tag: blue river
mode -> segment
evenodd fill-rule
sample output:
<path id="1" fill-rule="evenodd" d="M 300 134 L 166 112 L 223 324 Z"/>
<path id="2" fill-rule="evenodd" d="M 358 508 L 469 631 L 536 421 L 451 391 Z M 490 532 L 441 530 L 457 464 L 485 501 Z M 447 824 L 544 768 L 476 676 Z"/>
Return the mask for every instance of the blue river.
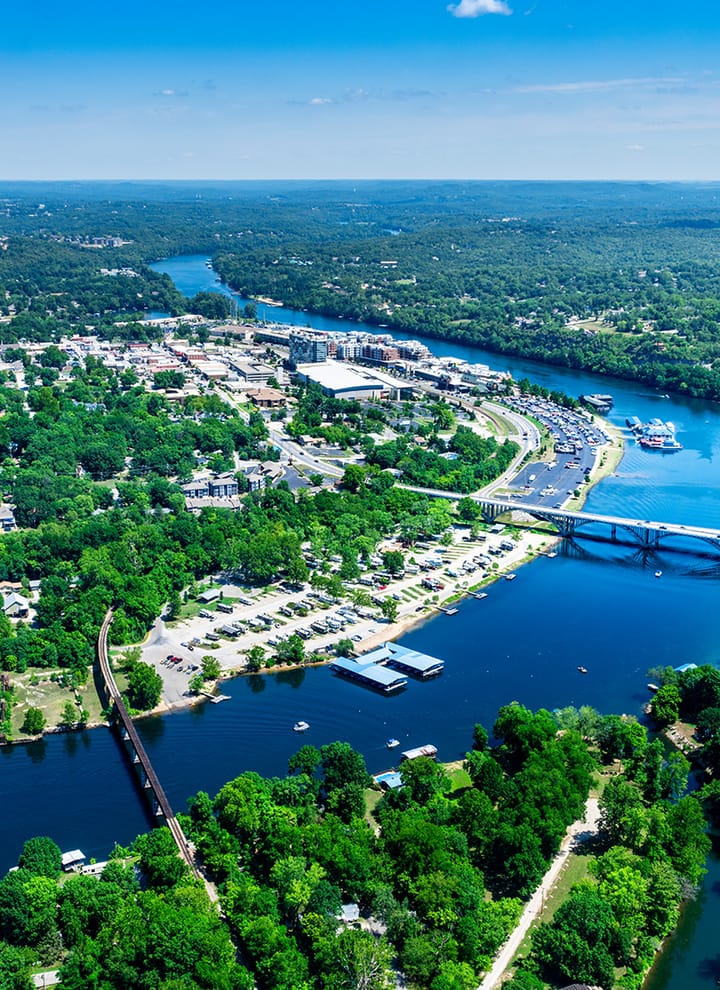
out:
<path id="1" fill-rule="evenodd" d="M 172 804 L 181 810 L 188 796 L 201 788 L 213 794 L 226 780 L 249 768 L 268 775 L 282 774 L 299 741 L 290 726 L 303 718 L 312 726 L 302 741 L 319 745 L 342 737 L 364 753 L 371 771 L 385 770 L 391 760 L 383 742 L 392 735 L 408 746 L 434 742 L 442 760 L 459 759 L 471 745 L 472 726 L 479 721 L 490 727 L 499 706 L 515 699 L 532 708 L 590 704 L 601 711 L 639 714 L 647 696 L 647 668 L 658 665 L 717 661 L 718 561 L 701 555 L 661 552 L 644 557 L 627 548 L 589 543 L 521 568 L 514 582 L 497 581 L 484 601 L 463 600 L 455 617 L 441 616 L 413 629 L 401 642 L 446 659 L 444 676 L 428 684 L 412 682 L 403 694 L 389 699 L 337 678 L 323 667 L 239 678 L 224 685 L 232 701 L 140 721 L 139 729 Z M 585 392 L 612 392 L 616 401 L 609 418 L 622 427 L 628 415 L 674 421 L 683 450 L 673 454 L 643 451 L 630 440 L 618 471 L 592 490 L 586 506 L 595 511 L 658 520 L 717 526 L 720 485 L 720 406 L 674 396 L 670 400 L 634 384 L 498 356 L 460 345 L 426 341 L 433 352 L 467 357 L 576 395 Z M 0 749 L 3 808 L 7 810 L 0 828 L 0 872 L 15 863 L 24 837 L 50 833 L 63 848 L 81 847 L 89 856 L 104 857 L 114 842 L 126 843 L 150 824 L 133 777 L 111 733 L 102 729 L 77 735 L 48 737 L 40 743 Z M 690 904 L 675 935 L 666 944 L 646 985 L 650 990 L 715 988 L 718 962 L 714 938 L 720 911 L 720 861 L 713 855 L 698 899 Z M 204 255 L 170 259 L 154 267 L 169 274 L 186 296 L 205 289 L 230 291 L 217 283 Z M 273 307 L 261 308 L 260 317 L 291 324 L 346 331 L 354 324 Z"/>

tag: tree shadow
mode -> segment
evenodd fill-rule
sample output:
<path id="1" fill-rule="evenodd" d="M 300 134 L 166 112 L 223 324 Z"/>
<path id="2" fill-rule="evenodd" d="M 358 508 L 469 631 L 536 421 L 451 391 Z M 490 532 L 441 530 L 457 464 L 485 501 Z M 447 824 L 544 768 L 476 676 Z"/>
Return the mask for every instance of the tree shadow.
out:
<path id="1" fill-rule="evenodd" d="M 264 675 L 255 673 L 247 675 L 246 680 L 247 685 L 251 692 L 251 693 L 256 694 L 262 693 L 266 688 L 266 679 Z"/>
<path id="2" fill-rule="evenodd" d="M 698 965 L 697 972 L 700 977 L 709 981 L 712 980 L 714 985 L 720 984 L 720 956 L 715 957 L 702 960 Z"/>
<path id="3" fill-rule="evenodd" d="M 33 764 L 38 764 L 43 762 L 47 753 L 48 743 L 44 737 L 35 742 L 28 744 L 26 748 L 28 756 Z"/>
<path id="4" fill-rule="evenodd" d="M 306 669 L 302 666 L 296 666 L 286 670 L 278 671 L 275 675 L 279 684 L 288 686 L 294 689 L 300 688 L 304 681 L 306 674 Z"/>

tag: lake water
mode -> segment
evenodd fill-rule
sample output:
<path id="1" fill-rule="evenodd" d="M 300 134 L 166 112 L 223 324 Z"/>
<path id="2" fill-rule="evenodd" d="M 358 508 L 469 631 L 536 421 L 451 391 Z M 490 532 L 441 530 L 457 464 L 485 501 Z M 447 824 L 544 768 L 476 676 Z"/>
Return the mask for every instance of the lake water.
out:
<path id="1" fill-rule="evenodd" d="M 657 664 L 716 661 L 719 653 L 715 612 L 718 601 L 718 565 L 706 557 L 664 552 L 645 558 L 629 549 L 588 543 L 520 569 L 516 581 L 493 584 L 485 601 L 463 600 L 455 617 L 440 616 L 413 629 L 401 642 L 446 660 L 445 674 L 428 684 L 411 681 L 405 692 L 389 699 L 337 678 L 325 667 L 235 679 L 223 688 L 232 700 L 141 722 L 137 725 L 171 802 L 178 810 L 198 788 L 213 793 L 227 780 L 249 768 L 268 775 L 285 773 L 288 757 L 304 742 L 320 745 L 342 737 L 364 753 L 371 771 L 383 770 L 393 762 L 384 741 L 392 735 L 408 746 L 434 742 L 442 760 L 460 758 L 471 745 L 472 726 L 479 721 L 490 727 L 499 706 L 515 699 L 532 708 L 590 704 L 605 712 L 639 713 L 647 697 L 647 668 Z M 617 474 L 592 490 L 586 507 L 597 512 L 717 526 L 720 489 L 720 410 L 717 405 L 674 397 L 668 400 L 632 384 L 506 358 L 454 344 L 427 341 L 434 353 L 457 354 L 573 394 L 611 391 L 616 401 L 609 418 L 621 426 L 628 415 L 674 420 L 684 449 L 676 454 L 646 453 L 630 442 Z M 64 849 L 79 846 L 89 855 L 104 856 L 115 841 L 126 843 L 149 825 L 133 779 L 111 733 L 101 730 L 80 735 L 48 737 L 39 744 L 0 749 L 4 816 L 0 832 L 0 871 L 15 863 L 24 837 L 50 833 Z M 701 990 L 716 986 L 715 931 L 720 914 L 720 863 L 712 858 L 699 900 L 691 904 L 648 981 L 649 990 Z M 159 263 L 186 295 L 218 286 L 204 256 L 188 256 Z M 266 306 L 266 316 L 281 322 L 345 330 L 353 324 Z M 293 722 L 305 718 L 312 728 L 301 738 L 291 730 Z"/>

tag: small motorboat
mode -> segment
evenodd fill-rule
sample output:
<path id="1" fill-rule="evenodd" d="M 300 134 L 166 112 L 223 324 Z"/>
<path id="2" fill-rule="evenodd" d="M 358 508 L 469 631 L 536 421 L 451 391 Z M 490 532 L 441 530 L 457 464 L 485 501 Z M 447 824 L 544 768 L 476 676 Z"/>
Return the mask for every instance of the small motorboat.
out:
<path id="1" fill-rule="evenodd" d="M 303 720 L 301 720 L 296 722 L 293 726 L 293 731 L 298 732 L 304 732 L 308 730 L 310 726 L 309 723 Z"/>
<path id="2" fill-rule="evenodd" d="M 400 743 L 398 739 L 394 738 L 389 738 L 386 742 L 386 748 L 391 749 L 398 747 Z"/>
<path id="3" fill-rule="evenodd" d="M 654 575 L 656 579 L 657 578 L 660 578 L 662 575 L 662 570 L 656 570 Z"/>
<path id="4" fill-rule="evenodd" d="M 587 668 L 581 665 L 577 665 L 577 670 L 582 674 L 586 674 L 588 673 Z"/>

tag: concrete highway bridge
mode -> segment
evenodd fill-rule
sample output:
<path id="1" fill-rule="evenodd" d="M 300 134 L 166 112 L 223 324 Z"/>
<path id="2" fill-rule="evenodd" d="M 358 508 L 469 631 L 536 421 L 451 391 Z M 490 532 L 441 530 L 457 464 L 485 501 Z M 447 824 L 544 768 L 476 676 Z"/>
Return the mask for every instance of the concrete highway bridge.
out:
<path id="1" fill-rule="evenodd" d="M 116 684 L 110 665 L 107 647 L 108 631 L 114 614 L 111 609 L 106 614 L 98 637 L 97 650 L 100 681 L 98 687 L 106 707 L 111 709 L 111 720 L 118 728 L 131 760 L 139 775 L 141 784 L 148 797 L 157 821 L 167 825 L 177 846 L 180 855 L 195 876 L 204 882 L 212 899 L 217 901 L 217 895 L 197 868 L 192 850 L 175 815 L 124 703 Z"/>
<path id="2" fill-rule="evenodd" d="M 693 540 L 702 542 L 720 555 L 720 529 L 677 524 L 598 514 L 584 511 L 572 511 L 514 500 L 480 496 L 471 496 L 480 506 L 484 520 L 489 523 L 495 523 L 501 515 L 511 512 L 522 512 L 540 521 L 551 523 L 562 537 L 571 538 L 581 537 L 605 542 L 624 543 L 648 550 L 688 550 L 680 541 Z M 595 531 L 588 531 L 591 526 L 596 526 Z M 444 497 L 455 497 L 445 493 Z"/>

